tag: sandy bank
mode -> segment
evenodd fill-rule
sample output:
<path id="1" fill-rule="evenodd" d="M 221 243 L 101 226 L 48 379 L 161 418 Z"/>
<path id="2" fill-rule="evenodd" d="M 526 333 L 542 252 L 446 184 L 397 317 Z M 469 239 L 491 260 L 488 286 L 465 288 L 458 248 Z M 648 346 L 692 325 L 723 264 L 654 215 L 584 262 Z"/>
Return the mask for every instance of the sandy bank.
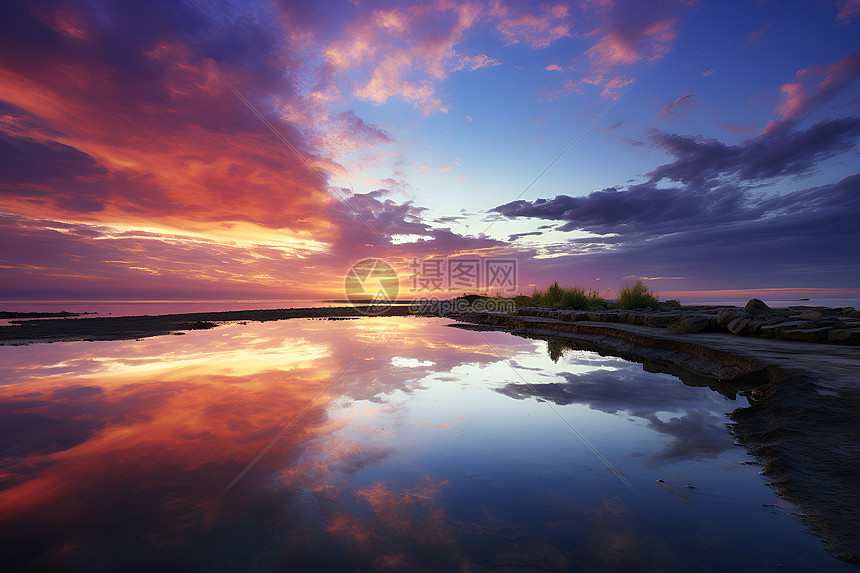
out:
<path id="1" fill-rule="evenodd" d="M 367 307 L 351 307 L 342 307 L 233 311 L 147 316 L 25 320 L 12 320 L 8 326 L 0 326 L 0 345 L 26 345 L 36 343 L 79 341 L 127 340 L 216 327 L 220 324 L 245 321 L 257 321 L 261 322 L 299 318 L 344 318 L 369 316 Z M 409 314 L 407 306 L 392 306 L 386 308 L 381 316 L 403 316 Z"/>

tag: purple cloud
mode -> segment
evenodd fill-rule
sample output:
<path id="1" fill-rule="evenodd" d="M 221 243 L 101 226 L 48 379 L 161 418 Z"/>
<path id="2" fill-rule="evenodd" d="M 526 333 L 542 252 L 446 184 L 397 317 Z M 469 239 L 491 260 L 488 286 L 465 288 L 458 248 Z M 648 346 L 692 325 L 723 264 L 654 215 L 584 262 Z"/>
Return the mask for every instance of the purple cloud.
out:
<path id="1" fill-rule="evenodd" d="M 664 179 L 696 186 L 701 186 L 719 177 L 732 177 L 744 181 L 758 180 L 788 175 L 799 175 L 811 171 L 821 161 L 852 148 L 856 137 L 860 134 L 860 117 L 822 121 L 803 131 L 794 130 L 788 125 L 783 125 L 737 145 L 728 145 L 713 139 L 654 132 L 651 138 L 655 145 L 674 156 L 676 161 L 658 167 L 650 173 L 652 184 Z"/>
<path id="2" fill-rule="evenodd" d="M 608 189 L 580 197 L 560 196 L 550 200 L 520 201 L 498 207 L 512 217 L 532 217 L 566 222 L 564 230 L 580 229 L 599 234 L 616 233 L 618 236 L 576 239 L 558 247 L 558 253 L 568 254 L 543 262 L 542 274 L 562 281 L 575 269 L 578 276 L 623 276 L 648 272 L 664 276 L 689 275 L 688 288 L 736 288 L 734 276 L 745 276 L 745 288 L 764 288 L 779 284 L 800 284 L 804 286 L 855 287 L 860 281 L 860 243 L 857 239 L 856 221 L 860 219 L 860 177 L 859 173 L 835 183 L 764 198 L 735 187 L 726 186 L 698 192 L 683 188 L 658 189 L 647 184 L 624 190 Z"/>

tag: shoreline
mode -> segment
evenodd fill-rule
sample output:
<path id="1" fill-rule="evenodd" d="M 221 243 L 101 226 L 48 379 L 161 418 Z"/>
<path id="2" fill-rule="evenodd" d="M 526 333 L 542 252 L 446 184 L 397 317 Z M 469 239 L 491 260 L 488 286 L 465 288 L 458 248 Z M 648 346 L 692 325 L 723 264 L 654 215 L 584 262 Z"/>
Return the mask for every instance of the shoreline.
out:
<path id="1" fill-rule="evenodd" d="M 111 317 L 38 318 L 11 320 L 9 325 L 0 326 L 0 346 L 18 346 L 41 343 L 92 341 L 130 340 L 163 335 L 182 333 L 186 331 L 213 328 L 225 323 L 238 322 L 263 322 L 301 318 L 359 318 L 369 316 L 405 316 L 410 314 L 408 306 L 390 306 L 378 315 L 362 311 L 368 307 L 322 307 L 291 309 L 228 311 L 158 315 Z"/>
<path id="2" fill-rule="evenodd" d="M 766 337 L 803 342 L 829 343 L 860 346 L 860 313 L 852 307 L 795 306 L 772 308 L 757 299 L 751 299 L 744 307 L 725 305 L 682 305 L 665 302 L 657 309 L 638 309 L 634 310 L 606 309 L 593 311 L 528 307 L 514 308 L 513 312 L 492 312 L 496 308 L 482 308 L 476 311 L 488 315 L 530 317 L 578 323 L 590 322 L 626 324 L 649 327 L 653 330 L 692 334 L 722 331 L 745 337 Z M 128 316 L 94 316 L 89 312 L 0 312 L 0 346 L 58 342 L 135 339 L 214 327 L 228 322 L 286 320 L 293 318 L 358 318 L 368 316 L 444 316 L 455 318 L 473 313 L 472 306 L 466 303 L 449 307 L 427 306 L 417 311 L 410 305 L 393 305 L 384 307 L 350 306 L 218 311 Z M 451 299 L 462 303 L 464 299 Z"/>
<path id="3" fill-rule="evenodd" d="M 643 364 L 643 369 L 675 375 L 690 386 L 706 386 L 731 398 L 742 392 L 751 404 L 727 414 L 734 423 L 730 431 L 762 466 L 762 471 L 780 496 L 797 505 L 802 517 L 836 557 L 860 566 L 860 496 L 855 485 L 860 482 L 860 437 L 856 430 L 860 425 L 860 348 L 851 344 L 786 338 L 736 334 L 713 327 L 695 331 L 669 327 L 678 323 L 668 320 L 671 312 L 625 311 L 594 312 L 520 309 L 514 313 L 465 312 L 449 316 L 453 327 L 481 330 L 500 330 L 524 337 L 559 342 L 573 348 L 596 351 Z M 211 328 L 228 323 L 312 318 L 338 320 L 371 316 L 438 316 L 412 312 L 406 305 L 386 307 L 380 314 L 367 315 L 365 307 L 331 307 L 217 312 L 125 317 L 19 319 L 0 327 L 0 347 L 59 342 L 129 340 Z M 708 310 L 703 307 L 682 307 L 673 313 L 694 318 Z M 821 312 L 824 307 L 796 307 L 796 312 Z M 680 326 L 694 327 L 694 323 L 684 319 Z M 725 307 L 740 315 L 740 307 Z"/>

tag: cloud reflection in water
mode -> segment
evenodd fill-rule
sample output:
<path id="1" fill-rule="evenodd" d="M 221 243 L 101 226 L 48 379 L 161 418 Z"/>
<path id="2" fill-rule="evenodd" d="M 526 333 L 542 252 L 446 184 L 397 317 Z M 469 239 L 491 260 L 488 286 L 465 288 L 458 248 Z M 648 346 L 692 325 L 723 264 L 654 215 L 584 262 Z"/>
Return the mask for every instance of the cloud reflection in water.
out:
<path id="1" fill-rule="evenodd" d="M 696 460 L 695 478 L 725 495 L 768 496 L 755 472 L 734 471 L 744 456 L 724 430 L 721 412 L 735 406 L 708 389 L 687 387 L 669 376 L 643 372 L 640 365 L 586 352 L 568 352 L 555 363 L 541 349 L 543 343 L 496 332 L 481 335 L 506 357 L 645 493 L 636 497 L 539 402 L 534 400 L 504 362 L 473 332 L 445 327 L 442 319 L 387 318 L 337 322 L 306 320 L 228 325 L 206 331 L 134 341 L 0 347 L 5 382 L 0 388 L 0 549 L 12 567 L 122 569 L 131 567 L 187 569 L 404 570 L 480 570 L 506 566 L 566 569 L 573 567 L 623 567 L 634 562 L 666 570 L 696 567 L 737 540 L 698 544 L 702 514 L 722 527 L 742 510 L 745 522 L 763 531 L 759 506 L 685 494 L 695 513 L 676 505 L 679 499 L 651 486 L 657 471 L 670 482 L 689 478 L 689 467 L 677 462 Z M 225 496 L 220 492 L 359 354 L 360 358 Z M 803 533 L 797 523 L 789 519 L 766 523 L 787 538 Z M 723 483 L 707 476 L 726 468 L 734 478 Z M 777 550 L 758 539 L 758 556 Z M 736 523 L 732 536 L 754 535 Z M 382 337 L 366 354 L 360 355 L 381 332 Z"/>

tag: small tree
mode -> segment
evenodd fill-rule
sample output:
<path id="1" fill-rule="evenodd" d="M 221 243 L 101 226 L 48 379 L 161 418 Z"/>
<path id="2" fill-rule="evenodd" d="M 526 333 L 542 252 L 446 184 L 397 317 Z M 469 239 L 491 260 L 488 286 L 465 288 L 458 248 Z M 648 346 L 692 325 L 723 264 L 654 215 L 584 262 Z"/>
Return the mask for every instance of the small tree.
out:
<path id="1" fill-rule="evenodd" d="M 623 309 L 629 310 L 631 309 L 648 307 L 653 308 L 657 308 L 659 304 L 657 292 L 652 292 L 648 286 L 639 278 L 632 287 L 627 285 L 619 287 L 618 306 Z"/>

